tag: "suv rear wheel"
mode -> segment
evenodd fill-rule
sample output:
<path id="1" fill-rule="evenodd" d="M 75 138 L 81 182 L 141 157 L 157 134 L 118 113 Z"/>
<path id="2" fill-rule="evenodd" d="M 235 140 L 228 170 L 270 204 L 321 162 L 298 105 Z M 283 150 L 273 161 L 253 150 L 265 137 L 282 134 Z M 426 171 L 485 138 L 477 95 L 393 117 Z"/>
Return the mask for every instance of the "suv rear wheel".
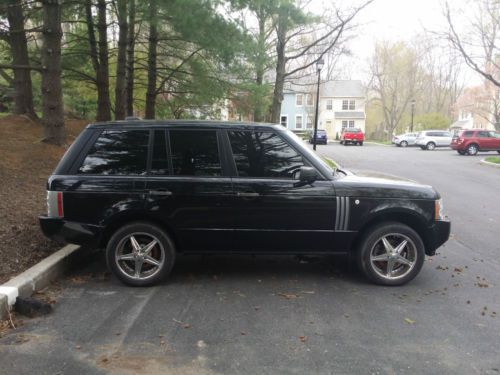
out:
<path id="1" fill-rule="evenodd" d="M 436 146 L 434 142 L 428 142 L 426 146 L 426 149 L 431 151 L 435 149 Z"/>
<path id="2" fill-rule="evenodd" d="M 402 147 L 406 147 L 408 146 L 408 142 L 406 141 L 401 141 L 399 145 Z"/>
<path id="3" fill-rule="evenodd" d="M 148 286 L 155 285 L 166 277 L 170 273 L 175 261 L 175 249 L 173 243 L 165 232 L 155 225 L 144 222 L 137 222 L 123 226 L 115 232 L 109 241 L 106 250 L 106 258 L 108 267 L 119 280 L 128 285 L 135 286 Z"/>
<path id="4" fill-rule="evenodd" d="M 360 141 L 359 144 L 361 146 L 363 146 L 363 141 Z"/>
<path id="5" fill-rule="evenodd" d="M 472 155 L 472 156 L 477 154 L 478 150 L 478 146 L 475 144 L 470 144 L 467 148 L 466 150 L 468 155 Z"/>
<path id="6" fill-rule="evenodd" d="M 425 254 L 423 241 L 415 231 L 406 225 L 394 222 L 388 222 L 379 225 L 371 229 L 363 238 L 358 250 L 357 257 L 358 265 L 360 269 L 367 278 L 377 284 L 392 286 L 402 285 L 413 279 L 420 271 L 423 265 Z"/>

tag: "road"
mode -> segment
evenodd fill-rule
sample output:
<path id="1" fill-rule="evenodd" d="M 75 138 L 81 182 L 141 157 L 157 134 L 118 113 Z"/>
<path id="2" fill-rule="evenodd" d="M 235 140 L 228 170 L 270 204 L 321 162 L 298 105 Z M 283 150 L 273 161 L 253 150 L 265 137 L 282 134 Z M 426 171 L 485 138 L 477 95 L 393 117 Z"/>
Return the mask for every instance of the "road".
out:
<path id="1" fill-rule="evenodd" d="M 57 301 L 53 314 L 25 321 L 24 325 L 0 339 L 0 373 L 74 374 L 81 373 L 275 374 L 500 374 L 500 240 L 500 170 L 479 164 L 480 157 L 463 157 L 449 150 L 424 151 L 371 145 L 346 147 L 332 144 L 318 147 L 318 153 L 332 157 L 344 167 L 356 171 L 368 169 L 412 179 L 435 186 L 444 198 L 446 212 L 452 220 L 452 239 L 433 257 L 427 259 L 420 275 L 408 285 L 394 288 L 375 286 L 368 283 L 341 258 L 193 257 L 181 259 L 169 280 L 154 288 L 126 288 L 106 272 L 102 255 L 98 254 L 79 270 L 45 293 Z"/>

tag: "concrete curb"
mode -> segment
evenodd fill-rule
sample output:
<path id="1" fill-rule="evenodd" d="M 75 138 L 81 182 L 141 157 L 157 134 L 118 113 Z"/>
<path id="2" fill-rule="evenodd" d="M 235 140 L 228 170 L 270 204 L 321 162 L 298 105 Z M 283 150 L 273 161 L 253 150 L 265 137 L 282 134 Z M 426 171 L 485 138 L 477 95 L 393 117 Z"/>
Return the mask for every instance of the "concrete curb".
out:
<path id="1" fill-rule="evenodd" d="M 0 286 L 0 319 L 5 319 L 11 306 L 14 305 L 17 296 L 25 297 L 29 297 L 36 291 L 42 289 L 63 274 L 72 266 L 82 259 L 86 252 L 79 246 L 70 244 L 47 257 L 37 264 Z"/>
<path id="2" fill-rule="evenodd" d="M 363 143 L 370 144 L 381 146 L 390 147 L 394 147 L 394 144 L 391 144 L 391 145 L 375 142 L 370 141 L 366 141 Z"/>
<path id="3" fill-rule="evenodd" d="M 500 164 L 489 162 L 484 159 L 481 159 L 480 161 L 482 164 L 497 168 L 500 168 Z"/>

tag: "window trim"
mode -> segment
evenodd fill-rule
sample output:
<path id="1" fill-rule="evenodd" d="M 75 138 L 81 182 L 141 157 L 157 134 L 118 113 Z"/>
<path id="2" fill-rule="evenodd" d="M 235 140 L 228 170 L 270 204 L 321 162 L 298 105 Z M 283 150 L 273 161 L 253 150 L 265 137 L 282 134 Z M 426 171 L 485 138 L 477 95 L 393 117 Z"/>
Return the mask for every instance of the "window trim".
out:
<path id="1" fill-rule="evenodd" d="M 305 95 L 306 97 L 306 102 L 305 100 L 306 105 L 305 106 L 309 107 L 313 107 L 314 105 L 314 99 L 313 94 L 307 94 Z M 308 104 L 308 98 L 311 98 L 311 104 Z"/>
<path id="2" fill-rule="evenodd" d="M 303 130 L 304 128 L 304 115 L 302 114 L 296 114 L 295 117 L 295 127 L 293 127 L 297 130 Z M 301 119 L 301 126 L 299 129 L 297 126 L 297 118 L 300 117 Z"/>
<path id="3" fill-rule="evenodd" d="M 356 106 L 355 101 L 356 103 L 355 99 L 349 99 L 349 100 L 348 110 L 355 110 Z M 352 107 L 351 109 L 351 105 L 352 103 Z"/>
<path id="4" fill-rule="evenodd" d="M 342 108 L 343 112 L 345 110 L 350 110 L 348 109 L 349 107 L 349 100 L 347 99 L 343 99 L 342 102 Z M 344 103 L 346 104 L 345 109 L 344 107 Z"/>
<path id="5" fill-rule="evenodd" d="M 326 99 L 325 110 L 332 111 L 333 109 L 333 99 Z M 328 108 L 329 104 L 327 103 L 330 102 L 331 108 Z"/>
<path id="6" fill-rule="evenodd" d="M 281 120 L 282 117 L 286 117 L 286 125 L 284 127 L 288 129 L 288 121 L 289 117 L 288 114 L 280 114 L 280 121 L 279 125 L 283 126 Z"/>
<path id="7" fill-rule="evenodd" d="M 298 107 L 303 107 L 304 105 L 304 94 L 300 93 L 296 93 L 295 98 L 295 106 Z M 303 104 L 298 104 L 298 99 L 299 95 L 301 98 L 301 103 Z"/>

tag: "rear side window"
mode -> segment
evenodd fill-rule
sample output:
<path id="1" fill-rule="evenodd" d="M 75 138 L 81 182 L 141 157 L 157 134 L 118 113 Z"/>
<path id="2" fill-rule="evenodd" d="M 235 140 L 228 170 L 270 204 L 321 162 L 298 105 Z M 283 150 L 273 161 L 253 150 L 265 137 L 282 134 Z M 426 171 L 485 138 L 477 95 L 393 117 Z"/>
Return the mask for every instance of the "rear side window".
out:
<path id="1" fill-rule="evenodd" d="M 150 173 L 154 175 L 169 175 L 169 166 L 167 153 L 166 130 L 154 130 L 153 146 L 151 164 L 151 168 Z"/>
<path id="2" fill-rule="evenodd" d="M 149 130 L 107 130 L 103 131 L 89 151 L 78 171 L 81 174 L 112 175 L 142 175 L 146 174 L 149 135 Z"/>
<path id="3" fill-rule="evenodd" d="M 173 172 L 174 175 L 189 176 L 219 176 L 222 174 L 217 139 L 217 135 L 216 131 L 206 130 L 169 130 Z"/>
<path id="4" fill-rule="evenodd" d="M 485 138 L 489 137 L 489 133 L 486 131 L 480 131 L 477 133 L 477 137 L 481 138 Z"/>
<path id="5" fill-rule="evenodd" d="M 270 178 L 293 178 L 295 173 L 301 166 L 305 165 L 302 155 L 297 152 L 275 133 L 269 132 L 233 131 L 228 132 L 235 163 L 238 171 L 238 176 L 243 177 Z"/>

